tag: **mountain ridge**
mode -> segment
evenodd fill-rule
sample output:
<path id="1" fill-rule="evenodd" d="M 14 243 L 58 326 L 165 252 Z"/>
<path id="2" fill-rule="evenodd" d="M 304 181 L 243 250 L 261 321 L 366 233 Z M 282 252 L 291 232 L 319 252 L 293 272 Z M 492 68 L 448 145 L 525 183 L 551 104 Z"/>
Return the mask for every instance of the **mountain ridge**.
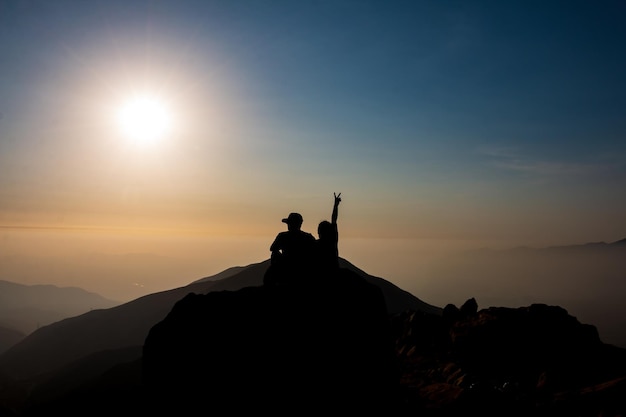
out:
<path id="1" fill-rule="evenodd" d="M 461 253 L 471 254 L 485 252 L 499 253 L 516 252 L 522 252 L 526 251 L 531 252 L 537 252 L 558 251 L 562 250 L 566 251 L 571 250 L 583 250 L 593 248 L 601 249 L 606 248 L 612 249 L 615 248 L 622 248 L 626 247 L 626 238 L 610 242 L 601 241 L 593 242 L 589 242 L 577 244 L 561 245 L 535 246 L 517 246 L 509 248 L 496 249 L 488 247 L 483 247 L 464 251 Z"/>
<path id="2" fill-rule="evenodd" d="M 31 378 L 40 373 L 53 371 L 85 356 L 103 350 L 109 350 L 142 345 L 151 327 L 156 323 L 165 318 L 175 303 L 191 292 L 201 294 L 216 291 L 232 291 L 251 286 L 262 286 L 263 276 L 269 265 L 269 260 L 250 264 L 242 269 L 234 268 L 235 273 L 224 278 L 224 271 L 213 276 L 223 276 L 219 280 L 201 279 L 184 286 L 143 296 L 131 301 L 111 308 L 90 311 L 74 317 L 70 317 L 40 328 L 0 355 L 0 372 L 14 378 Z M 367 274 L 342 258 L 341 263 L 349 268 L 353 268 L 368 281 L 381 288 L 390 312 L 397 312 L 409 309 L 422 310 L 432 314 L 441 314 L 442 308 L 428 304 L 384 279 Z M 69 346 L 67 340 L 73 341 Z"/>
<path id="3" fill-rule="evenodd" d="M 362 350 L 367 340 L 378 343 L 387 331 L 371 333 L 362 313 L 381 324 L 381 299 L 390 320 L 388 329 L 393 336 L 401 377 L 396 405 L 408 406 L 415 413 L 406 415 L 457 416 L 466 409 L 506 412 L 482 415 L 504 415 L 519 406 L 533 408 L 531 394 L 550 395 L 558 404 L 558 410 L 575 406 L 581 400 L 589 401 L 593 417 L 606 416 L 606 406 L 613 407 L 626 386 L 620 382 L 626 365 L 626 350 L 602 343 L 594 326 L 582 324 L 560 307 L 535 304 L 519 309 L 495 307 L 479 310 L 473 298 L 459 309 L 449 303 L 443 308 L 432 306 L 382 278 L 369 275 L 346 260 L 339 259 L 344 270 L 378 291 L 381 295 L 360 302 L 351 283 L 341 289 L 333 279 L 310 282 L 315 287 L 297 290 L 304 304 L 297 298 L 265 298 L 262 293 L 271 294 L 261 283 L 270 260 L 231 268 L 181 287 L 144 296 L 112 308 L 95 310 L 40 328 L 0 356 L 0 412 L 12 417 L 21 415 L 3 410 L 12 404 L 33 406 L 31 416 L 55 414 L 84 415 L 88 409 L 92 415 L 140 415 L 148 410 L 158 412 L 160 395 L 144 402 L 144 356 L 149 334 L 165 325 L 169 330 L 158 338 L 157 352 L 171 353 L 168 343 L 180 352 L 153 362 L 157 368 L 186 360 L 183 376 L 196 377 L 195 364 L 205 364 L 210 387 L 220 389 L 222 380 L 211 373 L 211 363 L 219 365 L 235 391 L 226 393 L 238 399 L 236 387 L 246 387 L 247 374 L 257 361 L 251 353 L 259 348 L 280 363 L 280 373 L 294 376 L 299 383 L 282 385 L 307 402 L 310 396 L 296 388 L 303 385 L 314 392 L 318 384 L 307 372 L 319 372 L 335 384 L 331 395 L 352 404 L 351 398 L 367 404 L 370 397 L 358 392 L 369 385 L 354 374 L 369 359 L 363 357 L 342 371 L 342 359 Z M 196 404 L 212 392 L 199 389 L 200 397 L 188 398 L 182 390 L 180 399 Z M 326 353 L 318 359 L 321 368 L 307 364 L 323 345 Z M 193 386 L 194 380 L 171 379 L 169 385 Z M 603 401 L 586 398 L 583 391 L 594 389 Z M 271 366 L 258 376 L 260 383 L 272 376 Z M 552 381 L 556 389 L 545 382 L 544 367 Z M 579 385 L 562 385 L 575 376 Z M 108 404 L 103 410 L 93 410 L 93 404 Z M 232 376 L 231 364 L 244 373 Z M 294 361 L 309 371 L 299 374 Z M 337 335 L 347 344 L 337 345 Z M 520 375 L 501 373 L 509 369 Z M 173 407 L 180 405 L 175 396 Z M 517 364 L 524 357 L 524 367 Z M 379 368 L 383 372 L 396 370 Z"/>
<path id="4" fill-rule="evenodd" d="M 113 307 L 120 304 L 120 302 L 108 299 L 96 293 L 88 291 L 78 287 L 64 287 L 48 284 L 25 285 L 5 280 L 0 280 L 0 325 L 27 335 L 43 326 L 96 309 Z"/>
<path id="5" fill-rule="evenodd" d="M 440 304 L 446 300 L 460 300 L 475 297 L 487 305 L 512 307 L 542 302 L 562 306 L 582 321 L 596 325 L 604 341 L 626 348 L 626 306 L 623 301 L 626 290 L 626 246 L 623 239 L 606 243 L 590 242 L 572 245 L 546 246 L 538 248 L 518 247 L 510 249 L 486 248 L 455 252 L 432 262 L 426 274 L 422 274 L 421 295 Z"/>

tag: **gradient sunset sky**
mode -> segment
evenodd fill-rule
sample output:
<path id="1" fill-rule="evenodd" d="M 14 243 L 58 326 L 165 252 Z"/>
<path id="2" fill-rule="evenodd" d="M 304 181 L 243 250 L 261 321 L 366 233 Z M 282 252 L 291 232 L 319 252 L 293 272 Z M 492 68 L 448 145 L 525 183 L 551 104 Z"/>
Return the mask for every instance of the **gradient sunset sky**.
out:
<path id="1" fill-rule="evenodd" d="M 622 1 L 169 1 L 0 0 L 0 248 L 6 254 L 21 254 L 29 247 L 58 249 L 69 241 L 70 233 L 107 234 L 118 239 L 143 236 L 152 242 L 183 238 L 256 239 L 257 245 L 228 246 L 240 256 L 223 262 L 263 261 L 274 235 L 286 229 L 280 220 L 293 210 L 304 214 L 303 228 L 314 233 L 318 222 L 330 217 L 334 192 L 342 192 L 339 220 L 340 254 L 371 273 L 387 276 L 389 262 L 399 271 L 408 269 L 419 248 L 451 241 L 479 245 L 555 245 L 616 240 L 626 238 L 626 4 Z M 150 141 L 131 140 L 121 129 L 116 115 L 133 97 L 144 94 L 161 99 L 172 127 L 166 136 Z M 37 246 L 36 240 L 46 230 L 66 237 Z M 362 250 L 363 240 L 382 241 L 390 239 L 397 243 Z M 148 246 L 133 251 L 156 252 Z"/>

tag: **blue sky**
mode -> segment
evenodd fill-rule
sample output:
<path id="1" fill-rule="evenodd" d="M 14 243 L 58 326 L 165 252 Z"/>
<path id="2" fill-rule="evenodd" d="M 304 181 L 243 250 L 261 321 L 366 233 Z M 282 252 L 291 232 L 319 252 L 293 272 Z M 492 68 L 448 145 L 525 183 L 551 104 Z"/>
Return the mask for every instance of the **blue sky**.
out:
<path id="1" fill-rule="evenodd" d="M 626 234 L 626 140 L 626 4 L 618 1 L 390 1 L 82 1 L 0 0 L 0 224 L 5 228 L 80 228 L 104 230 L 160 230 L 169 233 L 267 237 L 268 243 L 281 228 L 280 219 L 290 211 L 302 211 L 309 231 L 330 214 L 333 192 L 343 192 L 340 227 L 343 238 L 385 238 L 432 239 L 536 245 L 618 240 Z M 125 143 L 109 117 L 125 96 L 145 89 L 167 100 L 178 126 L 164 141 L 137 148 Z M 358 254 L 347 244 L 343 253 Z"/>

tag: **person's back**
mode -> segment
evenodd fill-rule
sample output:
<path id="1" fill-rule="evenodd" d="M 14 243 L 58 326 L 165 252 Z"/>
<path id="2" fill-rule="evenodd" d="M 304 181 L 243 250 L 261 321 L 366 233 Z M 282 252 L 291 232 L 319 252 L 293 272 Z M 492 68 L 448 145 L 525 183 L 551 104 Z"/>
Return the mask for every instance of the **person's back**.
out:
<path id="1" fill-rule="evenodd" d="M 334 203 L 331 217 L 331 221 L 324 220 L 318 224 L 318 239 L 315 244 L 315 262 L 317 271 L 323 273 L 335 272 L 339 267 L 338 236 L 338 228 L 337 224 L 338 214 L 338 207 L 341 200 L 341 193 L 334 195 Z"/>
<path id="2" fill-rule="evenodd" d="M 301 230 L 301 226 L 303 221 L 302 216 L 298 213 L 292 213 L 287 217 L 281 221 L 288 225 L 288 230 L 278 234 L 270 247 L 271 255 L 271 265 L 264 279 L 264 284 L 274 284 L 297 280 L 310 271 L 310 264 L 315 242 L 315 237 L 310 233 Z"/>
<path id="3" fill-rule="evenodd" d="M 305 265 L 311 257 L 311 253 L 315 239 L 312 234 L 299 230 L 289 230 L 278 234 L 274 242 L 269 250 L 274 254 L 280 253 L 280 262 L 289 267 L 294 268 Z"/>
<path id="4" fill-rule="evenodd" d="M 338 255 L 338 234 L 337 225 L 327 221 L 321 221 L 318 227 L 318 234 L 319 238 L 316 242 L 315 253 L 315 261 L 319 270 L 326 271 L 332 270 L 339 268 Z"/>

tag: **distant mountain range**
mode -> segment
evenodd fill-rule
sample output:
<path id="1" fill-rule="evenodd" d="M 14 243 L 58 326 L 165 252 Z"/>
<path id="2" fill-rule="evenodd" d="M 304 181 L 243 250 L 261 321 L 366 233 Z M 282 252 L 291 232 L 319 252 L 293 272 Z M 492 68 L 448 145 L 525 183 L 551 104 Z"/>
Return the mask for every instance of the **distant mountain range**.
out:
<path id="1" fill-rule="evenodd" d="M 16 344 L 24 338 L 26 334 L 10 328 L 0 326 L 0 354 L 7 350 L 7 349 Z"/>
<path id="2" fill-rule="evenodd" d="M 420 296 L 432 302 L 441 304 L 443 300 L 462 300 L 474 296 L 482 306 L 502 306 L 517 307 L 539 302 L 562 306 L 585 323 L 596 325 L 603 341 L 626 348 L 626 305 L 623 300 L 626 295 L 626 239 L 609 242 L 591 242 L 582 244 L 539 247 L 516 247 L 508 249 L 484 248 L 456 253 L 435 261 L 418 278 L 423 291 L 418 292 Z"/>
<path id="3" fill-rule="evenodd" d="M 86 357 L 104 351 L 116 351 L 141 347 L 151 327 L 167 315 L 175 303 L 189 293 L 204 294 L 214 291 L 232 291 L 251 286 L 262 286 L 263 276 L 269 265 L 269 260 L 242 267 L 233 267 L 212 276 L 202 278 L 183 287 L 147 295 L 123 304 L 107 308 L 95 309 L 39 328 L 0 356 L 0 373 L 13 378 L 31 378 L 40 374 L 60 369 Z M 390 313 L 394 313 L 406 310 L 417 310 L 440 315 L 441 308 L 424 302 L 413 295 L 399 288 L 385 279 L 369 275 L 344 259 L 340 259 L 341 266 L 355 272 L 370 282 L 381 288 Z"/>
<path id="4" fill-rule="evenodd" d="M 616 241 L 607 243 L 602 241 L 598 242 L 590 242 L 582 244 L 549 246 L 545 247 L 535 247 L 521 246 L 510 249 L 506 249 L 500 250 L 485 248 L 474 251 L 469 251 L 470 253 L 479 251 L 492 252 L 519 252 L 523 251 L 540 252 L 562 252 L 583 251 L 587 251 L 595 249 L 602 250 L 620 250 L 626 247 L 626 238 Z"/>
<path id="5" fill-rule="evenodd" d="M 148 295 L 114 307 L 93 310 L 43 326 L 0 354 L 0 415 L 4 417 L 145 415 L 150 414 L 195 415 L 199 409 L 208 414 L 223 409 L 276 411 L 276 405 L 293 415 L 319 406 L 321 412 L 339 404 L 343 413 L 359 411 L 388 416 L 426 415 L 443 417 L 465 415 L 512 415 L 523 417 L 542 415 L 618 416 L 626 412 L 623 400 L 626 390 L 626 350 L 602 342 L 594 325 L 580 323 L 563 308 L 536 303 L 522 308 L 491 307 L 479 310 L 474 298 L 458 308 L 451 303 L 442 308 L 427 303 L 381 278 L 370 275 L 341 258 L 342 273 L 297 285 L 273 288 L 261 285 L 270 261 L 234 267 L 179 288 Z"/>
<path id="6" fill-rule="evenodd" d="M 17 334 L 27 335 L 39 328 L 66 318 L 75 316 L 96 309 L 104 309 L 113 307 L 121 303 L 107 299 L 97 294 L 74 287 L 59 287 L 52 285 L 26 285 L 0 280 L 0 327 Z M 4 351 L 5 346 L 0 341 L 0 352 Z M 2 341 L 7 340 L 1 337 Z"/>

